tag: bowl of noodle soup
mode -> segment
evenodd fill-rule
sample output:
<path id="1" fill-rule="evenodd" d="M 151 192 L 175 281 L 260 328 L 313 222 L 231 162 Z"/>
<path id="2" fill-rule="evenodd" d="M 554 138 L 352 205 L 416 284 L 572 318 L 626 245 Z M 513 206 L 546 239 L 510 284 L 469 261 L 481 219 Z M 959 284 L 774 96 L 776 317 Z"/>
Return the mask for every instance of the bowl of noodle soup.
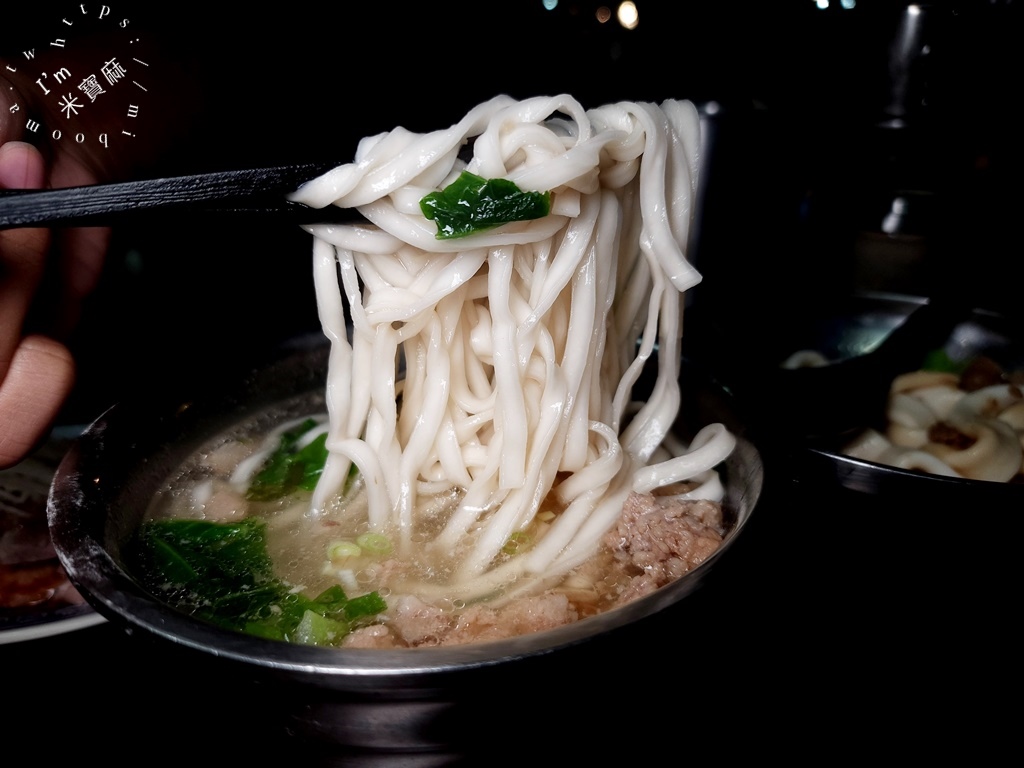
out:
<path id="1" fill-rule="evenodd" d="M 689 102 L 623 103 L 587 110 L 566 95 L 517 101 L 502 96 L 484 103 L 451 128 L 423 135 L 399 129 L 363 141 L 354 161 L 297 190 L 296 202 L 359 208 L 368 224 L 312 227 L 314 280 L 323 333 L 304 337 L 218 384 L 167 398 L 118 403 L 89 427 L 68 453 L 53 481 L 48 508 L 52 538 L 70 577 L 99 612 L 161 643 L 165 641 L 269 684 L 290 730 L 318 742 L 395 750 L 448 743 L 464 731 L 465 701 L 489 685 L 480 676 L 519 677 L 530 661 L 558 657 L 660 613 L 696 590 L 746 526 L 763 489 L 763 466 L 725 387 L 681 353 L 684 294 L 701 280 L 685 255 L 697 188 L 700 124 Z M 206 531 L 237 530 L 252 520 L 275 563 L 223 601 L 257 586 L 285 587 L 241 624 L 225 625 L 191 577 L 150 569 L 149 554 L 173 545 L 144 536 L 180 524 L 176 555 Z M 484 197 L 543 200 L 544 212 L 490 221 L 450 239 L 439 237 L 445 224 L 421 202 L 469 180 Z M 280 449 L 296 456 L 317 452 L 316 470 L 276 496 L 253 496 Z M 516 187 L 477 184 L 493 178 Z"/>
<path id="2" fill-rule="evenodd" d="M 1024 357 L 1017 320 L 1005 313 L 979 308 L 964 311 L 944 343 L 920 359 L 908 360 L 891 382 L 886 407 L 860 429 L 829 438 L 817 438 L 793 453 L 793 470 L 799 481 L 827 492 L 834 490 L 854 496 L 871 495 L 877 502 L 899 508 L 911 497 L 922 509 L 955 510 L 966 505 L 1000 510 L 1018 508 L 1024 489 Z M 821 365 L 873 349 L 927 299 L 909 295 L 885 293 L 864 293 L 850 298 L 835 315 L 808 326 L 808 336 L 796 343 L 801 348 L 786 359 L 783 366 Z"/>
<path id="3" fill-rule="evenodd" d="M 746 438 L 730 394 L 698 367 L 684 362 L 685 382 L 678 428 L 719 418 L 736 432 L 738 445 L 721 467 L 727 528 L 719 547 L 697 567 L 654 592 L 610 611 L 547 630 L 499 640 L 450 646 L 394 649 L 322 648 L 264 639 L 222 628 L 178 610 L 147 589 L 130 563 L 130 547 L 153 499 L 210 440 L 268 413 L 291 414 L 322 405 L 327 346 L 319 339 L 303 340 L 269 365 L 256 367 L 232 386 L 194 396 L 119 403 L 90 426 L 67 455 L 52 487 L 50 506 L 51 531 L 65 567 L 98 613 L 161 647 L 180 647 L 195 666 L 196 683 L 210 675 L 219 685 L 242 686 L 259 682 L 258 696 L 266 697 L 270 726 L 330 747 L 412 750 L 465 747 L 467 721 L 482 716 L 471 702 L 484 701 L 495 708 L 503 706 L 480 691 L 526 680 L 551 680 L 573 673 L 574 656 L 599 640 L 616 653 L 634 653 L 644 642 L 643 621 L 673 609 L 703 587 L 749 521 L 762 491 L 763 468 L 758 450 Z M 492 722 L 481 722 L 479 735 L 491 733 Z M 615 636 L 630 638 L 623 651 Z"/>

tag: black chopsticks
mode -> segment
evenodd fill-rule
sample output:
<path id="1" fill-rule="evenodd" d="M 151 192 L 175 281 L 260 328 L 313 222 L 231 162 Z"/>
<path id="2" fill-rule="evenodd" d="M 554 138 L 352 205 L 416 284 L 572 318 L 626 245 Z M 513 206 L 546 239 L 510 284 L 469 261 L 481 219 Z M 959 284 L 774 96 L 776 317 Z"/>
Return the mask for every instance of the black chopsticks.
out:
<path id="1" fill-rule="evenodd" d="M 317 209 L 287 200 L 286 194 L 337 165 L 308 163 L 292 165 L 227 171 L 47 190 L 0 190 L 0 229 L 30 226 L 87 226 L 110 225 L 124 221 L 127 217 L 177 215 L 248 218 L 303 224 L 353 222 L 361 219 L 357 211 L 333 206 Z"/>

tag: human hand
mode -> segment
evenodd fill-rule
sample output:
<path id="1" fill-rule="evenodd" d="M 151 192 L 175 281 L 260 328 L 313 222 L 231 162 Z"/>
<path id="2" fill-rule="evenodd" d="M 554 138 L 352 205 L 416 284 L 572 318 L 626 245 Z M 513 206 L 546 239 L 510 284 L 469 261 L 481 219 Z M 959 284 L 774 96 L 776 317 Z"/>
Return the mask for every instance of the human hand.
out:
<path id="1" fill-rule="evenodd" d="M 40 442 L 56 418 L 73 385 L 76 365 L 64 342 L 78 319 L 83 298 L 96 286 L 109 240 L 109 230 L 102 228 L 65 229 L 55 236 L 44 228 L 23 228 L 0 231 L 0 470 L 19 462 Z M 57 151 L 48 167 L 40 150 L 20 140 L 21 126 L 10 120 L 0 122 L 0 189 L 34 189 L 95 183 L 95 173 L 77 158 Z M 5 95 L 0 92 L 0 109 L 4 108 Z"/>

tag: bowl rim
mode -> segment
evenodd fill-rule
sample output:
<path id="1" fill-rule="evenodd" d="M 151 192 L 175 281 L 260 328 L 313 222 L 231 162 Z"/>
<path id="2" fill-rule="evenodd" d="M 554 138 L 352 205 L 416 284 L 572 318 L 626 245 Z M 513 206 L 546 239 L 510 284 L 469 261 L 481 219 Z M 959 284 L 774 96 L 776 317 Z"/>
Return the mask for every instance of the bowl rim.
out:
<path id="1" fill-rule="evenodd" d="M 844 487 L 854 490 L 863 490 L 862 485 L 849 479 L 857 477 L 891 478 L 893 481 L 925 483 L 939 487 L 945 486 L 951 489 L 1007 489 L 1006 493 L 1024 493 L 1024 486 L 1013 483 L 938 474 L 912 470 L 846 455 L 838 450 L 812 446 L 805 449 L 807 453 L 832 466 L 834 475 Z"/>

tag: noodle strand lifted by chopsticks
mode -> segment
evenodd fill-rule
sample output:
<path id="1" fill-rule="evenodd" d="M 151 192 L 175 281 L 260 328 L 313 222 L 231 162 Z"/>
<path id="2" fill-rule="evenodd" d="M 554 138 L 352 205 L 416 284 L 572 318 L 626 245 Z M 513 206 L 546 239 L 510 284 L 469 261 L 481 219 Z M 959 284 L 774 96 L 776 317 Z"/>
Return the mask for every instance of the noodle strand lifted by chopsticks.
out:
<path id="1" fill-rule="evenodd" d="M 551 580 L 593 553 L 630 494 L 693 478 L 711 492 L 721 492 L 712 468 L 731 451 L 735 440 L 720 424 L 702 431 L 690 449 L 668 435 L 678 413 L 683 294 L 701 279 L 684 255 L 697 191 L 699 119 L 691 102 L 617 103 L 586 111 L 574 98 L 564 95 L 517 101 L 502 95 L 480 105 L 449 129 L 419 135 L 401 128 L 361 141 L 355 160 L 304 185 L 291 199 L 313 206 L 358 207 L 372 226 L 313 226 L 316 289 L 321 321 L 332 346 L 328 377 L 329 459 L 312 501 L 315 515 L 341 493 L 353 462 L 369 495 L 368 527 L 394 536 L 406 552 L 421 528 L 420 509 L 435 494 L 454 493 L 458 503 L 431 535 L 431 544 L 456 558 L 451 590 L 469 600 L 514 581 L 518 590 Z M 419 208 L 421 198 L 452 183 L 464 170 L 487 179 L 509 179 L 525 192 L 551 192 L 551 213 L 543 218 L 513 222 L 453 239 L 437 239 L 437 226 Z M 554 504 L 558 513 L 539 541 L 523 555 L 501 559 L 503 546 Z M 645 403 L 632 403 L 634 385 L 649 363 L 658 365 L 652 393 Z M 459 151 L 472 141 L 473 159 L 461 160 Z"/>

